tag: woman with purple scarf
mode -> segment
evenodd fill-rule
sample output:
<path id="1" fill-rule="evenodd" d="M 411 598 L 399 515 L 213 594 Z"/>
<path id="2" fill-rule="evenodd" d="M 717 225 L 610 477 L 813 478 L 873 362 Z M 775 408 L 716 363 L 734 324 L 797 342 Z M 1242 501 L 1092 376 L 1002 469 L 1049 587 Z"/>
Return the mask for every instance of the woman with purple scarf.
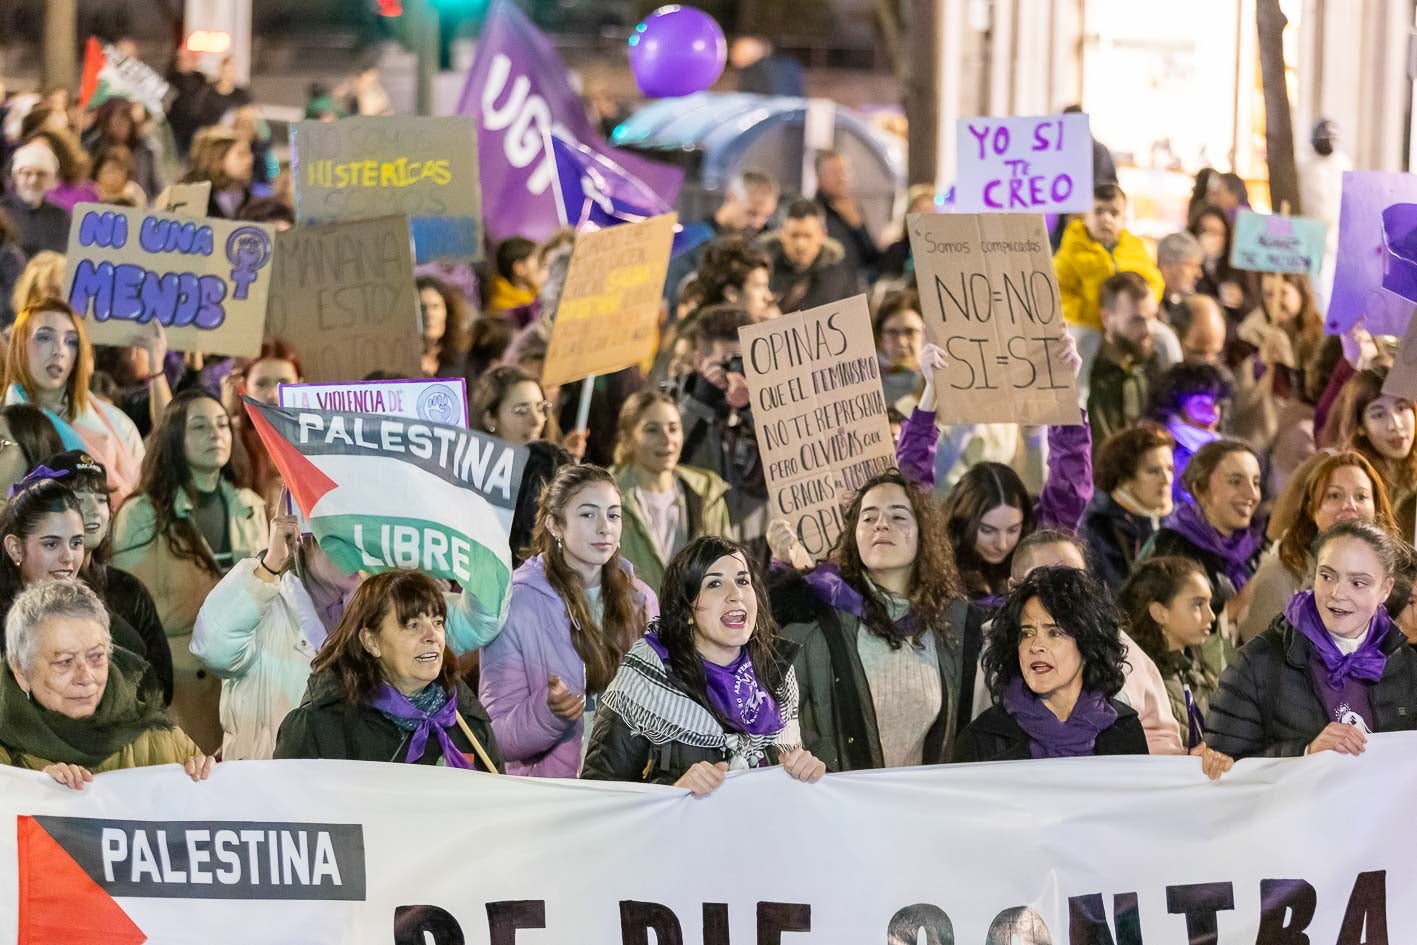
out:
<path id="1" fill-rule="evenodd" d="M 728 771 L 781 764 L 790 776 L 803 781 L 817 781 L 827 767 L 803 747 L 798 722 L 798 691 L 792 660 L 797 647 L 778 638 L 760 580 L 754 574 L 747 551 L 733 540 L 705 536 L 690 543 L 669 561 L 661 587 L 660 616 L 630 649 L 602 698 L 596 715 L 582 774 L 582 778 L 670 784 L 688 789 L 696 796 L 708 795 L 722 783 Z"/>
<path id="2" fill-rule="evenodd" d="M 304 701 L 280 723 L 274 758 L 314 758 L 436 765 L 495 772 L 502 766 L 489 718 L 471 690 L 459 680 L 459 669 L 446 641 L 447 604 L 440 586 L 431 578 L 417 571 L 397 569 L 370 576 L 358 586 L 338 625 L 330 633 L 311 666 L 312 674 Z"/>
<path id="3" fill-rule="evenodd" d="M 1404 634 L 1394 627 L 1384 606 L 1403 552 L 1397 541 L 1370 522 L 1344 521 L 1332 526 L 1316 540 L 1313 589 L 1298 592 L 1265 632 L 1243 647 L 1223 675 L 1206 717 L 1206 742 L 1214 749 L 1238 759 L 1249 756 L 1298 756 L 1328 750 L 1354 755 L 1364 752 L 1368 733 L 1417 729 L 1417 651 L 1408 646 Z"/>
<path id="4" fill-rule="evenodd" d="M 1122 667 L 1126 652 L 1119 633 L 1121 618 L 1106 591 L 1087 572 L 1065 567 L 1044 567 L 1031 572 L 1011 594 L 992 622 L 983 668 L 994 704 L 960 733 L 954 760 L 960 762 L 1014 760 L 1103 755 L 1148 755 L 1145 732 L 1135 711 L 1114 698 L 1125 682 Z"/>
<path id="5" fill-rule="evenodd" d="M 1241 593 L 1256 570 L 1264 543 L 1263 524 L 1254 517 L 1262 498 L 1262 476 L 1260 460 L 1249 446 L 1237 440 L 1223 439 L 1203 445 L 1194 455 L 1185 469 L 1184 484 L 1195 500 L 1181 502 L 1153 538 L 1141 557 L 1178 556 L 1193 559 L 1203 567 L 1213 592 L 1212 606 L 1221 617 L 1220 631 L 1225 632 L 1241 618 L 1247 597 Z"/>

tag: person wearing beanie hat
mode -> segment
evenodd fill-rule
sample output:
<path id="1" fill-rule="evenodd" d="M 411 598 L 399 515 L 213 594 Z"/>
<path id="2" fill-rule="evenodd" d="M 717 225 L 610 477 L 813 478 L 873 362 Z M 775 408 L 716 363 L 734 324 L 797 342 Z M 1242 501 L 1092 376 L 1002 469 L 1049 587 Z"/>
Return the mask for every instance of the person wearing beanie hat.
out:
<path id="1" fill-rule="evenodd" d="M 39 140 L 32 140 L 14 152 L 10 171 L 11 185 L 0 199 L 0 205 L 19 231 L 21 249 L 27 260 L 44 249 L 62 253 L 67 249 L 69 213 L 45 200 L 45 194 L 58 183 L 59 160 L 47 144 Z"/>

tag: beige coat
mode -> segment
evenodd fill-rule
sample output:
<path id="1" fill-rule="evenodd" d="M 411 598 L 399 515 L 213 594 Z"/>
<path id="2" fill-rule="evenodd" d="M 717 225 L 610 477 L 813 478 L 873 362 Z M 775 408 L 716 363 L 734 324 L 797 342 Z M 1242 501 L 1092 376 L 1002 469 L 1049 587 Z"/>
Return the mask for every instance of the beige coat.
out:
<path id="1" fill-rule="evenodd" d="M 96 774 L 132 768 L 184 763 L 187 759 L 199 753 L 199 748 L 180 727 L 169 730 L 153 729 L 144 733 L 133 742 L 89 769 Z M 14 754 L 0 745 L 0 765 L 39 771 L 57 762 L 23 753 Z"/>

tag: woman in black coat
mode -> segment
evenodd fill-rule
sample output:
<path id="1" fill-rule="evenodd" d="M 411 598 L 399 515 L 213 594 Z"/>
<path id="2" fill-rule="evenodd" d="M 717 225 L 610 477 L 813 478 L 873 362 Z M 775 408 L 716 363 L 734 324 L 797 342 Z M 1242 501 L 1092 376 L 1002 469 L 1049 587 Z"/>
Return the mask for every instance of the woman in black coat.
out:
<path id="1" fill-rule="evenodd" d="M 994 704 L 960 734 L 954 757 L 957 762 L 1013 760 L 1099 755 L 1143 755 L 1149 752 L 1139 716 L 1128 706 L 1112 698 L 1122 689 L 1125 648 L 1119 636 L 1120 617 L 1105 590 L 1086 573 L 1072 568 L 1050 567 L 1035 570 L 1018 585 L 992 623 L 983 663 Z"/>
<path id="2" fill-rule="evenodd" d="M 1142 423 L 1111 435 L 1098 449 L 1093 466 L 1095 490 L 1077 531 L 1084 537 L 1101 580 L 1115 592 L 1122 587 L 1135 569 L 1142 551 L 1160 526 L 1161 520 L 1172 512 L 1172 489 L 1175 471 L 1173 455 L 1174 439 L 1164 428 L 1152 423 Z"/>
<path id="3" fill-rule="evenodd" d="M 827 767 L 802 746 L 797 716 L 797 687 L 791 661 L 797 647 L 779 640 L 762 588 L 743 546 L 721 537 L 702 537 L 688 544 L 669 562 L 660 588 L 660 617 L 629 651 L 596 709 L 582 772 L 582 778 L 672 784 L 702 797 L 719 787 L 728 771 L 781 764 L 794 779 L 816 781 Z"/>
<path id="4" fill-rule="evenodd" d="M 1214 749 L 1236 758 L 1252 756 L 1299 756 L 1327 750 L 1356 755 L 1365 750 L 1368 733 L 1417 729 L 1417 655 L 1383 607 L 1403 553 L 1398 543 L 1376 524 L 1348 520 L 1332 526 L 1315 543 L 1314 589 L 1297 593 L 1268 629 L 1241 649 L 1222 676 L 1206 717 L 1206 742 Z"/>
<path id="5" fill-rule="evenodd" d="M 458 680 L 456 660 L 445 642 L 446 601 L 437 583 L 420 572 L 396 569 L 369 577 L 359 585 L 338 626 L 331 632 L 313 663 L 305 701 L 281 723 L 274 754 L 276 758 L 316 758 L 425 764 L 497 772 L 501 763 L 489 718 L 470 689 Z"/>

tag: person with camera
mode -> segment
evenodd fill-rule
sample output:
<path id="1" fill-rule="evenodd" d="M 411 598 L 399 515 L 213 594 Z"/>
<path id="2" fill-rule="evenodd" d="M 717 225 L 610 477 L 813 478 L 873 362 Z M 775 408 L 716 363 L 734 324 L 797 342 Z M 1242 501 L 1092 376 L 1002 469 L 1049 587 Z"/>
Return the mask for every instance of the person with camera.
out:
<path id="1" fill-rule="evenodd" d="M 738 330 L 754 322 L 746 309 L 729 305 L 712 305 L 697 312 L 689 330 L 695 370 L 685 379 L 679 403 L 684 431 L 680 464 L 716 471 L 729 483 L 726 498 L 731 521 L 737 526 L 740 539 L 760 566 L 766 566 L 769 556 L 766 539 L 767 523 L 767 491 L 746 381 Z"/>

